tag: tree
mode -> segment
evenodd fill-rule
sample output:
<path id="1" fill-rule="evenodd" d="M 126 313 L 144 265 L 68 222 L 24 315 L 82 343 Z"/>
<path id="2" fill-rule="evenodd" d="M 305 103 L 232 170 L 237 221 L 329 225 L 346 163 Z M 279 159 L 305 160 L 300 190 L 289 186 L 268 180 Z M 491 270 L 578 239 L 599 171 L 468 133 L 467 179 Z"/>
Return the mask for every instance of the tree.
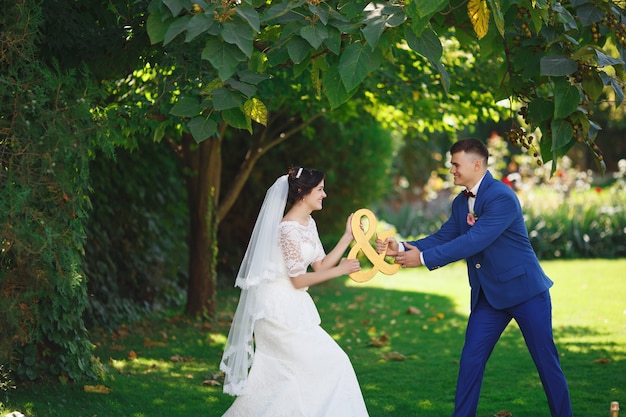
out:
<path id="1" fill-rule="evenodd" d="M 512 129 L 506 136 L 516 145 L 532 150 L 540 163 L 559 159 L 578 141 L 587 146 L 602 170 L 602 154 L 594 143 L 600 128 L 592 119 L 593 107 L 601 102 L 619 106 L 623 100 L 624 11 L 622 3 L 578 0 L 565 4 L 542 1 L 470 1 L 456 5 L 446 0 L 381 2 L 298 0 L 294 1 L 232 0 L 213 2 L 182 0 L 155 0 L 150 4 L 147 28 L 151 41 L 172 50 L 192 44 L 203 61 L 205 78 L 196 78 L 193 90 L 180 85 L 170 113 L 188 119 L 180 127 L 184 149 L 198 148 L 202 156 L 193 167 L 202 175 L 192 184 L 206 186 L 211 194 L 198 200 L 195 224 L 209 244 L 198 248 L 202 253 L 191 254 L 191 262 L 214 248 L 213 232 L 229 208 L 259 156 L 321 114 L 321 109 L 335 110 L 350 99 L 361 99 L 374 113 L 388 105 L 403 109 L 397 116 L 419 129 L 419 121 L 431 119 L 415 117 L 415 110 L 424 103 L 419 94 L 440 91 L 443 101 L 429 106 L 435 111 L 480 84 L 490 89 L 494 101 L 483 108 L 493 109 L 499 100 L 510 100 Z M 227 137 L 229 128 L 249 130 L 253 143 L 227 193 L 220 193 L 220 142 Z M 205 276 L 190 276 L 188 312 L 199 312 L 201 307 L 211 309 L 211 299 L 204 299 L 213 289 Z M 289 103 L 300 111 L 293 112 L 272 102 L 278 95 L 265 96 L 264 86 L 278 79 L 285 81 L 284 91 L 293 91 L 296 84 L 302 101 Z M 458 86 L 449 69 L 467 64 L 462 59 L 474 60 L 472 67 L 474 84 Z M 404 77 L 415 68 L 402 57 L 420 56 L 416 66 L 428 72 L 426 89 Z M 451 56 L 443 51 L 454 42 L 465 53 Z M 211 275 L 212 261 L 202 265 L 197 272 Z M 517 106 L 526 126 L 517 126 Z M 534 130 L 542 135 L 537 150 Z M 277 111 L 287 111 L 285 118 L 275 118 Z M 276 120 L 292 123 L 277 128 Z M 381 85 L 374 85 L 375 79 L 389 80 Z M 162 137 L 164 127 L 154 129 Z"/>
<path id="2" fill-rule="evenodd" d="M 166 45 L 183 33 L 188 43 L 202 35 L 207 36 L 201 56 L 217 70 L 220 80 L 233 94 L 231 105 L 239 95 L 238 103 L 249 118 L 264 108 L 263 104 L 237 86 L 236 80 L 250 85 L 250 71 L 260 75 L 259 82 L 281 65 L 296 65 L 303 71 L 307 70 L 317 91 L 321 90 L 333 110 L 352 97 L 368 76 L 396 58 L 399 50 L 408 47 L 425 57 L 439 74 L 439 86 L 449 91 L 450 81 L 442 59 L 443 48 L 439 37 L 455 37 L 488 70 L 478 79 L 494 89 L 496 99 L 515 99 L 523 105 L 521 113 L 531 129 L 538 128 L 542 131 L 541 156 L 543 161 L 557 160 L 578 140 L 588 145 L 601 163 L 601 156 L 592 144 L 599 128 L 589 117 L 589 113 L 600 100 L 618 105 L 623 101 L 624 76 L 622 54 L 626 45 L 623 3 L 579 0 L 565 4 L 542 1 L 503 2 L 472 0 L 466 4 L 454 5 L 445 0 L 426 2 L 363 2 L 303 0 L 290 2 L 240 1 L 204 2 L 154 0 L 147 26 L 151 40 Z M 205 111 L 218 110 L 216 97 L 209 97 L 201 108 Z M 199 142 L 218 132 L 209 128 L 193 135 Z"/>
<path id="3" fill-rule="evenodd" d="M 0 108 L 0 268 L 0 366 L 8 364 L 12 377 L 31 380 L 44 376 L 53 376 L 63 381 L 97 377 L 104 368 L 92 355 L 92 346 L 82 319 L 82 314 L 87 303 L 86 280 L 81 268 L 84 238 L 82 223 L 89 210 L 88 189 L 88 160 L 97 143 L 89 105 L 94 93 L 81 71 L 60 69 L 57 62 L 43 60 L 39 52 L 41 29 L 45 21 L 42 3 L 20 1 L 2 5 L 0 15 L 2 30 L 0 34 Z"/>

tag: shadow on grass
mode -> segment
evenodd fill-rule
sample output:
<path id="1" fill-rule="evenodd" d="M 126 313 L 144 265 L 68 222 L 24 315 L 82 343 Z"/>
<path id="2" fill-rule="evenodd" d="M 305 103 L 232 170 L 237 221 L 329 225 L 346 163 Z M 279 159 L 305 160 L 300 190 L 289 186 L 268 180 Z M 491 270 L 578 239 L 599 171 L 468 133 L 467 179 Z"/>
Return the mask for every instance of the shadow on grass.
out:
<path id="1" fill-rule="evenodd" d="M 445 296 L 417 292 L 351 287 L 335 281 L 310 289 L 322 317 L 322 326 L 333 336 L 349 355 L 356 371 L 371 417 L 443 417 L 452 413 L 455 384 L 467 317 L 457 312 L 454 300 Z M 122 327 L 113 335 L 94 333 L 94 340 L 99 344 L 95 352 L 111 370 L 105 384 L 113 390 L 107 395 L 84 393 L 82 385 L 39 384 L 21 387 L 10 395 L 8 405 L 32 417 L 98 417 L 221 416 L 235 398 L 222 393 L 218 365 L 239 292 L 233 289 L 221 291 L 219 302 L 221 312 L 216 325 L 180 317 L 153 320 Z M 555 328 L 555 334 L 570 387 L 576 417 L 606 417 L 610 401 L 621 400 L 625 403 L 626 367 L 624 346 L 611 340 L 611 335 L 585 327 Z M 502 410 L 509 410 L 514 417 L 533 417 L 549 415 L 543 390 L 519 330 L 513 322 L 503 334 L 487 366 L 478 416 L 491 416 Z M 372 341 L 382 341 L 379 346 L 372 346 Z"/>

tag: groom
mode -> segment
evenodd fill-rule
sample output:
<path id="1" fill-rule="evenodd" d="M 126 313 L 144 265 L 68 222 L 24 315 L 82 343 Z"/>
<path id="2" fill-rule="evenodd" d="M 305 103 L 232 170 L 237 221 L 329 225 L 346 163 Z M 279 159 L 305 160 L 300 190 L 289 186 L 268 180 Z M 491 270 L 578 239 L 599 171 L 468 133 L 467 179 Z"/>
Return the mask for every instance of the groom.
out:
<path id="1" fill-rule="evenodd" d="M 395 262 L 405 268 L 423 265 L 432 270 L 462 259 L 466 259 L 471 290 L 471 311 L 467 326 L 464 346 L 462 351 L 455 398 L 455 410 L 452 417 L 475 417 L 486 363 L 497 341 L 511 319 L 515 319 L 520 328 L 543 385 L 552 417 L 572 417 L 572 412 L 567 383 L 560 366 L 558 353 L 553 340 L 549 289 L 553 283 L 544 273 L 530 244 L 520 204 L 516 195 L 507 185 L 494 179 L 487 170 L 488 150 L 478 139 L 468 138 L 459 141 L 451 147 L 451 173 L 454 177 L 454 183 L 466 189 L 453 200 L 450 217 L 436 233 L 416 241 L 399 244 L 392 239 L 377 240 L 377 249 L 380 254 L 386 249 L 389 256 L 395 256 Z"/>

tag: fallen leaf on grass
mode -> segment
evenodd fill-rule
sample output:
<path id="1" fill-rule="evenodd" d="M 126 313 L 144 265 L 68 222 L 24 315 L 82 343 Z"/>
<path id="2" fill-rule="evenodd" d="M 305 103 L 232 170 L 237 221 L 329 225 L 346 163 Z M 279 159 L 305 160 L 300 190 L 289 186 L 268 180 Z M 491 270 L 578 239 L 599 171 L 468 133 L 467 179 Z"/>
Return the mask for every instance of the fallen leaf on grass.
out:
<path id="1" fill-rule="evenodd" d="M 420 309 L 416 307 L 412 306 L 411 306 L 407 308 L 406 314 L 413 315 L 419 315 L 422 313 Z"/>
<path id="2" fill-rule="evenodd" d="M 208 380 L 204 380 L 202 383 L 203 386 L 220 386 L 221 384 L 219 381 L 211 379 L 206 379 Z"/>
<path id="3" fill-rule="evenodd" d="M 170 361 L 175 362 L 190 362 L 194 360 L 194 358 L 188 357 L 183 357 L 177 354 L 170 357 Z"/>
<path id="4" fill-rule="evenodd" d="M 111 391 L 111 389 L 103 385 L 84 385 L 84 390 L 85 392 L 102 394 L 109 394 Z"/>
<path id="5" fill-rule="evenodd" d="M 137 355 L 135 351 L 131 350 L 132 351 L 129 351 L 127 356 L 129 360 L 135 360 L 137 357 Z"/>
<path id="6" fill-rule="evenodd" d="M 389 338 L 387 334 L 384 334 L 378 337 L 372 337 L 369 343 L 368 342 L 368 346 L 379 347 L 384 346 L 388 342 Z"/>
<path id="7" fill-rule="evenodd" d="M 603 364 L 607 364 L 611 362 L 611 359 L 605 358 L 600 358 L 593 361 L 596 363 Z"/>
<path id="8" fill-rule="evenodd" d="M 148 348 L 155 347 L 162 347 L 166 345 L 164 342 L 162 342 L 152 341 L 151 339 L 147 338 L 145 338 L 143 342 L 143 345 Z"/>
<path id="9" fill-rule="evenodd" d="M 493 417 L 512 417 L 512 413 L 506 410 L 502 410 L 493 415 L 495 416 Z"/>
<path id="10" fill-rule="evenodd" d="M 194 328 L 200 329 L 205 331 L 209 331 L 213 330 L 213 326 L 211 323 L 205 322 L 201 322 L 203 323 L 195 323 L 193 324 Z"/>
<path id="11" fill-rule="evenodd" d="M 436 321 L 441 320 L 445 318 L 445 315 L 442 313 L 438 313 L 433 317 L 431 317 L 426 320 L 431 321 Z"/>
<path id="12" fill-rule="evenodd" d="M 390 352 L 382 355 L 381 355 L 383 359 L 385 359 L 395 361 L 402 361 L 406 360 L 406 356 L 398 352 Z"/>

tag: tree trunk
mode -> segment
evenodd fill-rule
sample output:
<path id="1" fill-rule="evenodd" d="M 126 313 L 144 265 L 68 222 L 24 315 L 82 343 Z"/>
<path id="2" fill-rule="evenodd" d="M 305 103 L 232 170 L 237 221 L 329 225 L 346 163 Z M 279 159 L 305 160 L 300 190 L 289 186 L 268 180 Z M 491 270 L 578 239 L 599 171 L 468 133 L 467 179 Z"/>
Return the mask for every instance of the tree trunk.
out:
<path id="1" fill-rule="evenodd" d="M 216 310 L 216 288 L 217 284 L 216 265 L 218 247 L 217 240 L 218 219 L 217 214 L 217 204 L 219 193 L 219 184 L 221 176 L 221 143 L 219 138 L 210 138 L 196 145 L 190 134 L 183 134 L 183 155 L 189 172 L 186 177 L 186 184 L 190 223 L 189 254 L 189 275 L 185 313 L 193 316 L 204 315 L 214 318 Z"/>
<path id="2" fill-rule="evenodd" d="M 323 115 L 323 110 L 304 121 L 299 118 L 284 118 L 279 114 L 277 126 L 273 129 L 264 128 L 258 131 L 237 173 L 224 196 L 224 201 L 220 201 L 220 186 L 222 178 L 221 139 L 229 125 L 223 124 L 217 137 L 209 138 L 197 144 L 190 133 L 182 133 L 182 148 L 173 147 L 182 156 L 184 165 L 187 169 L 186 185 L 190 223 L 189 256 L 189 275 L 185 313 L 194 316 L 203 315 L 214 318 L 216 313 L 217 279 L 216 265 L 218 252 L 217 232 L 220 222 L 234 203 L 259 158 L 275 146 L 294 135 Z"/>

